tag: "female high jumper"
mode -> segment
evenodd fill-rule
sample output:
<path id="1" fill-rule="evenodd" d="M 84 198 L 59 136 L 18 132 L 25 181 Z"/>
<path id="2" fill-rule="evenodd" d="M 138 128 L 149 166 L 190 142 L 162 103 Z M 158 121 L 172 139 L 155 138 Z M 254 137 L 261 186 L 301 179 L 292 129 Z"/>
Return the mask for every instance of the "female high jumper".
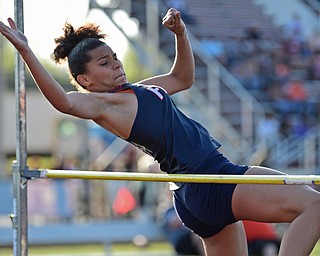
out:
<path id="1" fill-rule="evenodd" d="M 55 61 L 67 60 L 72 80 L 78 90 L 66 93 L 59 83 L 47 72 L 28 45 L 27 38 L 17 28 L 13 20 L 8 18 L 9 27 L 0 22 L 0 31 L 14 46 L 23 58 L 39 89 L 51 104 L 60 112 L 85 119 L 90 119 L 115 135 L 133 144 L 154 157 L 160 164 L 161 170 L 168 173 L 197 174 L 283 175 L 286 174 L 265 167 L 240 165 L 232 163 L 218 150 L 221 145 L 214 139 L 202 125 L 186 116 L 175 106 L 170 95 L 190 88 L 194 82 L 194 60 L 185 25 L 178 10 L 170 8 L 162 21 L 163 26 L 174 33 L 176 53 L 171 70 L 165 74 L 148 78 L 135 84 L 128 83 L 123 66 L 116 54 L 103 40 L 105 36 L 95 24 L 88 24 L 76 29 L 66 22 L 63 35 L 55 40 L 56 46 L 53 55 Z M 291 223 L 283 236 L 279 256 L 309 255 L 320 237 L 320 194 L 308 186 L 302 185 L 283 186 L 279 185 L 217 184 L 178 183 L 173 191 L 175 209 L 183 223 L 202 238 L 207 255 L 247 255 L 247 245 L 242 220 L 250 220 L 262 222 Z"/>

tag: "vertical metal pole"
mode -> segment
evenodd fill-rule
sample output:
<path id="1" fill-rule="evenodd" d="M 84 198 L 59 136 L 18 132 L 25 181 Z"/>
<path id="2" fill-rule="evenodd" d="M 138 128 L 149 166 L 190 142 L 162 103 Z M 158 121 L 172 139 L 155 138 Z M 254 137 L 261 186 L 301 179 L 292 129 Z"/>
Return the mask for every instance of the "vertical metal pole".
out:
<path id="1" fill-rule="evenodd" d="M 159 56 L 159 52 L 160 46 L 159 48 L 160 43 L 159 34 L 159 5 L 158 1 L 154 0 L 149 0 L 147 1 L 146 2 L 146 28 L 147 36 L 146 41 L 148 46 L 148 48 L 151 44 L 155 50 L 154 54 L 156 55 L 154 56 Z M 149 66 L 150 66 L 154 65 L 150 62 L 150 57 L 147 61 L 149 62 Z M 159 70 L 159 66 L 157 66 L 157 73 Z"/>
<path id="2" fill-rule="evenodd" d="M 3 51 L 4 53 L 3 46 L 3 37 L 0 37 L 0 120 L 4 120 L 4 102 L 5 84 L 5 80 L 3 76 L 4 72 L 3 71 L 3 66 L 4 60 Z M 5 166 L 5 162 L 4 143 L 0 143 L 0 177 L 4 174 Z M 3 142 L 4 140 L 4 125 L 0 125 L 0 141 Z M 1 2 L 0 4 L 0 10 L 1 8 Z"/>
<path id="3" fill-rule="evenodd" d="M 12 217 L 13 225 L 13 246 L 14 256 L 28 256 L 28 234 L 27 230 L 28 226 L 27 213 L 27 179 L 22 177 L 22 173 L 26 170 L 26 161 L 27 157 L 26 146 L 26 97 L 25 74 L 25 69 L 23 61 L 20 55 L 15 50 L 15 83 L 16 105 L 16 161 L 12 164 L 13 186 L 13 213 Z M 22 32 L 24 31 L 23 16 L 23 0 L 15 0 L 15 4 L 14 8 L 15 14 L 15 21 L 18 27 Z"/>

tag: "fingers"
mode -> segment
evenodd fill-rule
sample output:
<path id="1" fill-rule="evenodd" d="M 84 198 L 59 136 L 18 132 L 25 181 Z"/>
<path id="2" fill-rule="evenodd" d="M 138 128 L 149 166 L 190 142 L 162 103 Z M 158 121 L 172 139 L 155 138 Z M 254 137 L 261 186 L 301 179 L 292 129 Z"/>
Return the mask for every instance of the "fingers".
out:
<path id="1" fill-rule="evenodd" d="M 9 18 L 7 19 L 9 24 L 10 28 L 16 30 L 17 28 L 16 24 L 15 23 L 11 18 Z M 0 21 L 0 28 L 2 28 L 2 31 L 8 31 L 9 27 L 4 24 L 4 23 Z"/>
<path id="2" fill-rule="evenodd" d="M 0 21 L 0 31 L 4 36 L 6 32 L 7 32 L 8 28 L 4 23 Z"/>
<path id="3" fill-rule="evenodd" d="M 6 26 L 1 20 L 0 22 L 0 26 L 2 27 L 6 27 Z"/>
<path id="4" fill-rule="evenodd" d="M 16 30 L 17 28 L 17 27 L 14 21 L 12 20 L 14 19 L 9 18 L 7 19 L 9 24 L 11 28 Z"/>
<path id="5" fill-rule="evenodd" d="M 170 8 L 167 12 L 162 21 L 162 25 L 170 30 L 177 35 L 182 35 L 185 33 L 186 29 L 185 25 L 181 17 L 181 12 L 173 8 Z"/>
<path id="6" fill-rule="evenodd" d="M 174 8 L 170 8 L 167 12 L 163 19 L 162 20 L 162 24 L 167 27 L 169 27 L 169 28 L 174 26 L 179 22 L 180 22 L 181 17 L 181 13 L 175 9 Z"/>

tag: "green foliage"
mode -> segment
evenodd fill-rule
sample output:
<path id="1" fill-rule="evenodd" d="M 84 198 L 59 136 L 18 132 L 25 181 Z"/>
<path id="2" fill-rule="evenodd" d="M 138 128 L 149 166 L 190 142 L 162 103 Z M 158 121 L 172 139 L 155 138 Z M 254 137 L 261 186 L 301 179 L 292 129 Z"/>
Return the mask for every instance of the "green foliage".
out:
<path id="1" fill-rule="evenodd" d="M 1 65 L 0 66 L 2 67 L 3 77 L 2 79 L 5 84 L 10 88 L 14 88 L 14 52 L 12 47 L 11 46 L 10 48 L 8 44 L 4 44 L 1 49 L 1 55 L 2 57 L 0 61 L 1 61 Z"/>
<path id="2" fill-rule="evenodd" d="M 164 242 L 156 242 L 154 243 L 150 243 L 147 247 L 143 248 L 139 248 L 130 243 L 124 244 L 112 244 L 110 248 L 106 248 L 101 244 L 94 244 L 72 245 L 38 246 L 30 246 L 29 251 L 31 255 L 57 255 L 61 254 L 66 255 L 88 255 L 90 254 L 103 255 L 111 253 L 115 255 L 120 254 L 124 256 L 126 252 L 129 255 L 140 255 L 144 254 L 147 255 L 153 252 L 160 253 L 156 255 L 172 255 L 174 251 L 170 243 Z M 1 256 L 11 256 L 13 252 L 11 248 L 0 248 Z"/>
<path id="3" fill-rule="evenodd" d="M 125 54 L 124 60 L 122 60 L 125 70 L 128 81 L 132 83 L 136 82 L 151 76 L 152 75 L 150 70 L 146 67 L 144 67 L 139 59 L 139 57 L 135 51 L 129 45 L 128 49 Z"/>
<path id="4" fill-rule="evenodd" d="M 7 87 L 7 88 L 14 89 L 14 82 L 15 64 L 14 51 L 12 46 L 8 44 L 4 44 L 2 50 L 2 54 L 3 58 L 1 58 L 3 75 L 3 80 Z M 44 59 L 39 59 L 48 71 L 59 83 L 65 86 L 67 90 L 73 90 L 73 88 L 70 84 L 69 79 L 68 72 L 67 68 L 62 67 L 55 64 L 52 60 Z M 27 70 L 26 75 L 26 87 L 29 88 L 36 89 L 35 84 L 29 72 Z"/>

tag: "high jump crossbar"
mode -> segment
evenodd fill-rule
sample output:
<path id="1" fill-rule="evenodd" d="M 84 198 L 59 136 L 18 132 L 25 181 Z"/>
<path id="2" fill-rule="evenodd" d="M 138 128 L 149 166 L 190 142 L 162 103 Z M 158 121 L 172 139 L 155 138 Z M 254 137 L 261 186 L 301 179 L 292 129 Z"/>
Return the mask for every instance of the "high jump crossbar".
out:
<path id="1" fill-rule="evenodd" d="M 221 175 L 217 174 L 213 175 L 195 174 L 176 174 L 154 173 L 126 172 L 89 171 L 79 170 L 54 170 L 47 169 L 43 170 L 30 170 L 26 172 L 24 177 L 29 178 L 40 178 L 47 179 L 51 178 L 60 179 L 84 179 L 107 180 L 117 180 L 138 181 L 161 182 L 176 182 L 199 183 L 209 183 L 232 184 L 258 184 L 281 185 L 320 185 L 320 175 Z"/>

